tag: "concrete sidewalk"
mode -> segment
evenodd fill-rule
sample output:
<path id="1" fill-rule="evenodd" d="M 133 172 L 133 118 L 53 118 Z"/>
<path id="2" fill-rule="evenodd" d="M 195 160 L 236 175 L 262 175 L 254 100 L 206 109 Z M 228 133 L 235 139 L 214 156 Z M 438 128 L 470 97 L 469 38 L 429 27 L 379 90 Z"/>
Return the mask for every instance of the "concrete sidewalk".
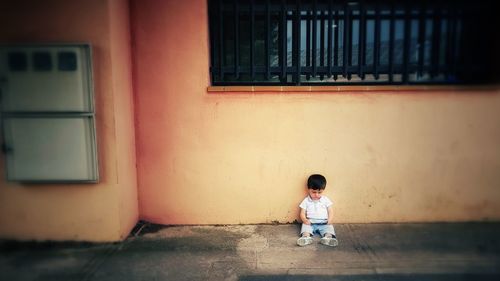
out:
<path id="1" fill-rule="evenodd" d="M 317 237 L 313 245 L 297 247 L 296 242 L 299 225 L 193 226 L 163 227 L 146 224 L 124 242 L 98 244 L 65 242 L 61 243 L 49 242 L 45 243 L 0 241 L 0 280 L 30 280 L 43 281 L 66 280 L 227 280 L 250 281 L 279 280 L 429 280 L 500 280 L 500 223 L 446 223 L 442 224 L 343 224 L 335 225 L 340 246 L 334 248 L 321 245 Z"/>

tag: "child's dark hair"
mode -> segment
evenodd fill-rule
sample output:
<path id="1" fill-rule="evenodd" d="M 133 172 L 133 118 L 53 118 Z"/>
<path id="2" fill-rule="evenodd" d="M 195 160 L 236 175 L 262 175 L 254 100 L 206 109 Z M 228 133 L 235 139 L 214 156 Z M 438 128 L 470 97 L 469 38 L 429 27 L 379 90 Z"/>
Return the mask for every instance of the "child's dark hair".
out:
<path id="1" fill-rule="evenodd" d="M 307 185 L 308 189 L 318 190 L 325 189 L 326 185 L 326 179 L 323 175 L 317 174 L 313 174 L 308 178 Z"/>

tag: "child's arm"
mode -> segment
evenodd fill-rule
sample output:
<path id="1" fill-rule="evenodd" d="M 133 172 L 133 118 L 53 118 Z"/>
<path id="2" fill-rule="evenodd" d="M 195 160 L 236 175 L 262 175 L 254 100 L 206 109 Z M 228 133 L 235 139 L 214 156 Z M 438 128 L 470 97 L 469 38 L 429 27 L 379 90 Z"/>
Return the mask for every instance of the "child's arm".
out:
<path id="1" fill-rule="evenodd" d="M 312 223 L 307 219 L 306 214 L 306 210 L 301 208 L 300 213 L 300 218 L 302 222 L 303 223 L 307 225 L 309 225 Z"/>
<path id="2" fill-rule="evenodd" d="M 328 214 L 328 219 L 327 224 L 333 224 L 333 210 L 332 206 L 330 206 L 327 208 Z"/>

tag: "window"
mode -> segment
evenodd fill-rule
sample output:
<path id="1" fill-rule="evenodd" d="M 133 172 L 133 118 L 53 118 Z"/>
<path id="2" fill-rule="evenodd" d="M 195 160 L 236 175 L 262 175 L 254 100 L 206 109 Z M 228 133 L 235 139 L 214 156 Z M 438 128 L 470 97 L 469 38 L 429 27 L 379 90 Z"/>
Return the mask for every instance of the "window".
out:
<path id="1" fill-rule="evenodd" d="M 498 33 L 493 29 L 499 27 L 497 17 L 490 1 L 463 1 L 447 0 L 425 1 L 386 1 L 284 0 L 209 0 L 211 59 L 210 69 L 212 85 L 328 85 L 351 84 L 461 84 L 494 82 L 498 71 Z"/>
<path id="2" fill-rule="evenodd" d="M 77 70 L 77 61 L 76 54 L 72 52 L 59 52 L 58 55 L 58 69 L 61 71 L 73 71 Z"/>
<path id="3" fill-rule="evenodd" d="M 38 45 L 0 46 L 0 75 L 2 148 L 6 161 L 6 175 L 8 180 L 24 182 L 97 182 L 98 174 L 91 67 L 90 45 Z"/>
<path id="4" fill-rule="evenodd" d="M 26 71 L 27 69 L 27 61 L 26 54 L 18 52 L 10 52 L 8 56 L 8 62 L 9 70 L 12 71 Z"/>
<path id="5" fill-rule="evenodd" d="M 34 52 L 33 55 L 33 66 L 35 71 L 50 71 L 52 68 L 52 61 L 51 54 L 48 52 Z"/>

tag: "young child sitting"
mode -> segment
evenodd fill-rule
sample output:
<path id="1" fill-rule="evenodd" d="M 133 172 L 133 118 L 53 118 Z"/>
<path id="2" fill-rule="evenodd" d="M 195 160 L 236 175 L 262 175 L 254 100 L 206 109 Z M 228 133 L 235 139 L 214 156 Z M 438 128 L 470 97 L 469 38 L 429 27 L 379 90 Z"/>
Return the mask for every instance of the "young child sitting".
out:
<path id="1" fill-rule="evenodd" d="M 308 195 L 300 204 L 300 218 L 302 222 L 301 232 L 301 236 L 297 241 L 298 246 L 305 246 L 311 244 L 313 241 L 313 236 L 316 232 L 321 235 L 320 243 L 329 246 L 337 246 L 338 242 L 336 238 L 335 231 L 332 222 L 333 217 L 332 213 L 332 201 L 322 194 L 326 186 L 326 179 L 324 176 L 317 174 L 313 174 L 308 179 L 307 185 L 308 189 Z"/>

